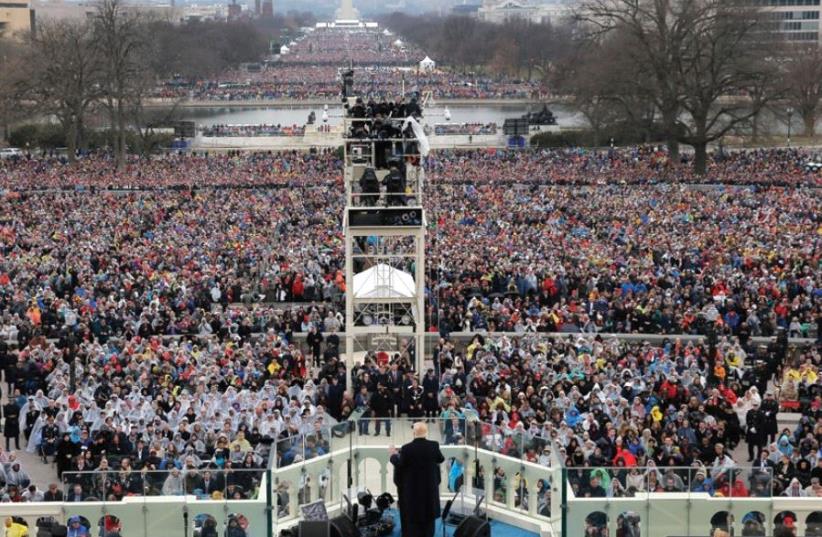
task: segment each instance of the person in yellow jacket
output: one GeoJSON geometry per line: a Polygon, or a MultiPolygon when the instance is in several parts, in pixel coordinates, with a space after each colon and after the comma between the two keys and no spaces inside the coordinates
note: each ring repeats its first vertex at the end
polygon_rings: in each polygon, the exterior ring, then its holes
{"type": "Polygon", "coordinates": [[[28,537],[29,535],[28,527],[22,524],[16,522],[10,517],[5,518],[5,528],[4,537],[28,537]]]}

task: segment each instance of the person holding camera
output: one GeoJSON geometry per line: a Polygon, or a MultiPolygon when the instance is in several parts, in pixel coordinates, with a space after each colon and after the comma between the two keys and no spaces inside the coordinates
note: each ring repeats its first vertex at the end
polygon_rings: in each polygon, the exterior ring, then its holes
{"type": "Polygon", "coordinates": [[[381,433],[381,424],[384,423],[385,427],[386,437],[391,435],[391,418],[394,404],[392,395],[384,383],[378,382],[376,391],[372,396],[370,402],[370,406],[372,414],[375,419],[375,430],[374,435],[377,436],[381,433]]]}

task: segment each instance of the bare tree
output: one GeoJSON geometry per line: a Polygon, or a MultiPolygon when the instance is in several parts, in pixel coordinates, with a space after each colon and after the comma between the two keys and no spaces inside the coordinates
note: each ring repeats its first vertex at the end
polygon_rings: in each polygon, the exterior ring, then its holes
{"type": "Polygon", "coordinates": [[[557,26],[547,23],[535,23],[515,18],[500,25],[478,20],[472,17],[453,15],[445,18],[417,17],[399,13],[394,13],[382,19],[385,23],[410,41],[419,44],[442,64],[464,72],[470,71],[481,72],[486,70],[500,74],[522,76],[530,80],[537,75],[545,79],[556,62],[568,52],[572,24],[557,26]]]}
{"type": "Polygon", "coordinates": [[[102,86],[105,104],[108,109],[114,133],[114,148],[117,167],[122,168],[125,162],[129,107],[139,106],[143,93],[142,88],[145,80],[155,78],[149,67],[151,50],[146,18],[137,12],[127,9],[122,0],[101,0],[93,19],[93,38],[101,59],[103,78],[102,86]]]}
{"type": "Polygon", "coordinates": [[[815,136],[815,125],[818,117],[822,95],[822,49],[815,45],[795,47],[786,58],[785,81],[787,88],[787,96],[790,103],[799,114],[803,121],[805,136],[811,137],[815,136]]]}
{"type": "Polygon", "coordinates": [[[27,87],[29,96],[33,96],[40,111],[55,116],[60,122],[65,132],[69,158],[73,161],[83,129],[84,120],[89,109],[101,94],[101,75],[99,57],[92,41],[90,27],[86,21],[49,21],[38,26],[38,31],[32,39],[28,64],[30,71],[27,87]]]}
{"type": "Polygon", "coordinates": [[[758,142],[762,131],[761,116],[763,111],[771,109],[775,103],[787,95],[787,86],[783,78],[780,74],[780,67],[778,58],[766,58],[763,62],[761,71],[754,73],[746,92],[750,98],[753,115],[750,119],[750,125],[752,142],[758,142]]]}
{"type": "Polygon", "coordinates": [[[0,40],[0,128],[0,134],[2,138],[8,139],[11,125],[26,113],[26,102],[23,84],[26,79],[27,70],[25,66],[25,48],[19,43],[10,41],[0,40]]]}
{"type": "Polygon", "coordinates": [[[653,82],[647,70],[633,64],[631,60],[621,52],[624,46],[624,35],[618,32],[599,40],[578,42],[575,53],[561,62],[551,78],[553,88],[571,97],[574,105],[586,118],[593,132],[595,146],[599,144],[605,131],[609,130],[630,128],[635,133],[644,133],[647,142],[653,129],[655,110],[654,96],[649,88],[653,86],[653,82]]]}
{"type": "Polygon", "coordinates": [[[584,0],[579,7],[577,16],[591,31],[592,38],[601,38],[602,35],[619,31],[623,36],[626,45],[622,52],[631,59],[634,65],[646,68],[652,73],[653,95],[667,134],[667,143],[672,160],[678,158],[679,142],[677,135],[677,123],[682,107],[682,97],[676,76],[676,68],[686,37],[691,30],[689,25],[692,20],[690,13],[695,0],[584,0]]]}
{"type": "Polygon", "coordinates": [[[512,36],[500,36],[495,43],[495,51],[490,64],[491,69],[498,73],[511,76],[515,76],[519,74],[519,69],[520,47],[512,36]]]}
{"type": "Polygon", "coordinates": [[[741,124],[747,122],[767,104],[769,96],[760,92],[755,99],[744,99],[754,87],[764,91],[768,86],[757,84],[768,70],[764,45],[770,41],[770,35],[757,8],[745,0],[584,0],[578,16],[591,28],[593,39],[618,32],[623,35],[626,44],[621,51],[631,59],[636,71],[648,71],[652,81],[651,93],[665,130],[672,159],[677,159],[679,142],[693,146],[695,172],[704,173],[707,163],[707,146],[741,124]]]}
{"type": "Polygon", "coordinates": [[[619,93],[615,91],[614,75],[620,76],[612,70],[606,48],[597,43],[583,43],[574,55],[564,62],[556,71],[552,79],[554,88],[564,94],[571,96],[574,107],[582,113],[592,130],[594,146],[600,145],[602,135],[605,129],[612,126],[621,119],[620,110],[618,103],[619,93]]]}
{"type": "Polygon", "coordinates": [[[704,174],[707,166],[707,146],[758,114],[772,96],[760,93],[755,100],[744,98],[754,86],[763,91],[768,88],[760,84],[761,79],[766,76],[769,66],[764,60],[767,33],[761,31],[764,22],[758,11],[749,5],[726,0],[701,0],[690,13],[690,29],[682,45],[675,72],[677,82],[682,91],[681,101],[683,113],[678,124],[679,140],[694,147],[694,168],[696,173],[704,174]]]}

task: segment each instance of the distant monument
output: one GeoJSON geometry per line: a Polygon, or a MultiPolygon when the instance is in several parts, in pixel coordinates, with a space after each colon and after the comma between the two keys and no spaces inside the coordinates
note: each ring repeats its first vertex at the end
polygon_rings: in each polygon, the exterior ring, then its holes
{"type": "Polygon", "coordinates": [[[336,12],[336,20],[341,21],[359,21],[359,12],[354,8],[353,4],[353,0],[342,0],[339,8],[336,12]]]}

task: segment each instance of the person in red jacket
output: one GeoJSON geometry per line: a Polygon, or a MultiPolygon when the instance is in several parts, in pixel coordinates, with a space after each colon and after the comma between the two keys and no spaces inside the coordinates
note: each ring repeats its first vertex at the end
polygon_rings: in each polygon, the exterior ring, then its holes
{"type": "Polygon", "coordinates": [[[615,466],[634,467],[637,465],[637,461],[635,457],[632,452],[624,448],[620,448],[612,460],[612,462],[615,466]]]}

